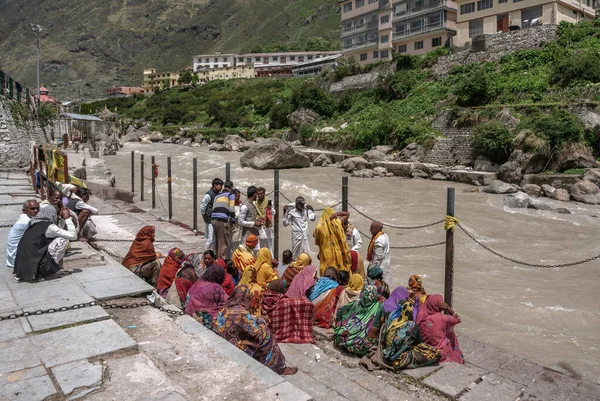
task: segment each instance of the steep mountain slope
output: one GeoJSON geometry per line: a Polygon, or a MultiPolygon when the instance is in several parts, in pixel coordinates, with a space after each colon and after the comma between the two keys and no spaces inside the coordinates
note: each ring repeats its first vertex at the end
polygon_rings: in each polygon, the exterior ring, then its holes
{"type": "Polygon", "coordinates": [[[51,89],[53,95],[63,98],[87,99],[101,97],[112,84],[125,85],[139,85],[142,80],[142,69],[152,67],[165,71],[178,70],[191,65],[193,55],[218,51],[224,52],[249,51],[253,46],[283,42],[303,43],[314,35],[336,40],[340,34],[337,0],[63,0],[32,0],[24,1],[0,0],[0,68],[31,88],[35,88],[35,36],[30,27],[30,22],[39,24],[48,29],[41,36],[41,81],[51,89]]]}

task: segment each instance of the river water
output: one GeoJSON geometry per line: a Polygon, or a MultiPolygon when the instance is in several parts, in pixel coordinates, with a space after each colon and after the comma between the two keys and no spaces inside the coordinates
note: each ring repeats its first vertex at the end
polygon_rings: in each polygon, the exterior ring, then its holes
{"type": "MultiPolygon", "coordinates": [[[[598,260],[574,266],[554,269],[521,266],[497,257],[480,247],[458,229],[455,236],[454,307],[463,320],[456,330],[479,340],[496,345],[550,367],[570,367],[587,380],[600,382],[600,290],[600,264],[598,260]]],[[[573,213],[568,215],[526,209],[508,210],[503,207],[503,196],[466,192],[470,186],[457,183],[397,178],[349,178],[349,202],[370,217],[390,224],[415,226],[444,219],[446,207],[446,187],[456,187],[456,216],[466,228],[489,247],[513,258],[533,263],[552,264],[581,260],[599,254],[600,207],[573,203],[569,204],[543,199],[553,207],[567,207],[573,213]]],[[[244,193],[249,185],[263,186],[270,192],[273,188],[273,171],[259,171],[239,167],[240,152],[209,152],[206,147],[192,148],[167,144],[127,144],[116,156],[107,156],[106,161],[116,178],[117,187],[131,190],[130,150],[136,151],[135,176],[136,196],[140,189],[139,153],[144,153],[147,166],[145,176],[150,177],[150,156],[154,155],[161,171],[157,183],[157,213],[166,217],[167,197],[167,156],[172,156],[174,218],[192,226],[192,158],[198,158],[198,199],[209,189],[213,177],[225,178],[225,163],[230,161],[232,181],[244,193]]],[[[281,193],[291,199],[301,194],[315,209],[338,203],[341,199],[342,170],[334,167],[280,171],[281,193]]],[[[392,251],[393,287],[405,284],[411,274],[420,274],[428,293],[443,293],[444,273],[444,245],[430,248],[392,251]]],[[[429,244],[444,241],[445,233],[441,225],[415,230],[386,229],[393,246],[429,244]]],[[[370,222],[350,209],[352,223],[367,234],[370,222]]],[[[289,229],[281,227],[280,251],[290,247],[289,229]]],[[[150,209],[150,181],[145,181],[145,202],[135,201],[143,208],[150,209]]],[[[363,236],[362,253],[365,257],[369,239],[363,236]]],[[[199,229],[203,231],[203,222],[199,215],[199,229]]]]}

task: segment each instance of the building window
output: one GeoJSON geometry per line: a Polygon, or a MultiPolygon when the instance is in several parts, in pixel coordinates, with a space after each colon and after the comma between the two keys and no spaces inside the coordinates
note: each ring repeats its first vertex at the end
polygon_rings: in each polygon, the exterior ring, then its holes
{"type": "Polygon", "coordinates": [[[388,35],[384,35],[380,37],[380,43],[388,43],[389,39],[389,36],[388,35]]]}
{"type": "Polygon", "coordinates": [[[521,28],[527,28],[542,25],[542,13],[543,15],[542,5],[534,7],[528,8],[521,10],[521,28]]]}
{"type": "Polygon", "coordinates": [[[483,34],[483,19],[475,19],[477,20],[473,20],[469,21],[469,38],[472,38],[483,34]]]}
{"type": "Polygon", "coordinates": [[[290,55],[290,59],[291,61],[295,61],[296,60],[296,56],[292,55],[291,57],[290,55]]]}
{"type": "Polygon", "coordinates": [[[364,6],[365,4],[364,0],[356,0],[356,8],[359,8],[364,6]]]}
{"type": "Polygon", "coordinates": [[[246,63],[252,63],[252,58],[246,58],[246,63]]]}
{"type": "Polygon", "coordinates": [[[507,0],[498,0],[498,4],[508,3],[507,2],[509,1],[507,0]]]}
{"type": "Polygon", "coordinates": [[[360,61],[365,61],[369,58],[368,57],[367,53],[362,53],[364,54],[360,54],[360,61]]]}
{"type": "Polygon", "coordinates": [[[255,61],[258,62],[262,61],[261,60],[261,58],[259,57],[255,57],[255,61]]]}
{"type": "Polygon", "coordinates": [[[435,14],[433,14],[428,16],[428,24],[431,25],[438,24],[440,23],[442,19],[442,15],[439,13],[435,14]]]}
{"type": "Polygon", "coordinates": [[[343,11],[344,13],[352,11],[352,3],[350,2],[351,3],[347,3],[343,5],[343,11]]]}
{"type": "Polygon", "coordinates": [[[218,62],[218,58],[216,56],[213,60],[214,63],[217,63],[218,62]]]}
{"type": "Polygon", "coordinates": [[[407,51],[407,45],[405,44],[398,46],[398,52],[401,53],[406,53],[407,51]]]}
{"type": "Polygon", "coordinates": [[[380,0],[369,0],[368,3],[370,4],[378,2],[380,0]]]}
{"type": "Polygon", "coordinates": [[[432,47],[437,47],[442,45],[442,38],[440,37],[435,37],[437,38],[432,38],[432,47]]]}
{"type": "Polygon", "coordinates": [[[493,0],[478,0],[477,3],[477,9],[478,11],[488,9],[493,7],[493,0]]]}
{"type": "Polygon", "coordinates": [[[386,15],[381,17],[380,22],[381,24],[385,24],[389,23],[389,15],[386,15]]]}
{"type": "Polygon", "coordinates": [[[278,56],[273,56],[272,59],[274,61],[278,61],[278,56]]]}
{"type": "Polygon", "coordinates": [[[374,51],[373,54],[373,58],[375,59],[379,58],[379,51],[374,51]]]}
{"type": "Polygon", "coordinates": [[[460,6],[460,13],[462,14],[466,14],[471,13],[475,11],[475,3],[467,3],[469,4],[464,4],[460,6]]]}
{"type": "Polygon", "coordinates": [[[227,62],[227,58],[225,57],[223,57],[222,60],[223,62],[227,62]]]}
{"type": "Polygon", "coordinates": [[[423,49],[424,45],[423,47],[423,41],[418,41],[414,42],[414,50],[418,50],[423,49]]]}
{"type": "Polygon", "coordinates": [[[299,62],[304,62],[304,56],[299,56],[298,59],[299,62]]]}
{"type": "Polygon", "coordinates": [[[388,50],[385,50],[381,51],[381,58],[383,59],[387,59],[389,56],[389,52],[388,50]]]}
{"type": "Polygon", "coordinates": [[[307,59],[310,60],[308,61],[313,60],[313,56],[308,56],[307,59]]]}
{"type": "Polygon", "coordinates": [[[513,0],[513,3],[516,3],[522,1],[524,0],[513,0]]]}

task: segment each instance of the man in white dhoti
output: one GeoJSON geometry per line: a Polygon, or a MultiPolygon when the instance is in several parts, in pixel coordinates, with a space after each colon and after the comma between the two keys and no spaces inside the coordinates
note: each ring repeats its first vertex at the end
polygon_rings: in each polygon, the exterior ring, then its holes
{"type": "Polygon", "coordinates": [[[310,253],[308,225],[308,221],[314,221],[316,218],[313,207],[309,205],[305,205],[305,199],[297,196],[295,204],[284,205],[283,227],[291,226],[292,248],[293,259],[297,260],[301,253],[310,253]]]}

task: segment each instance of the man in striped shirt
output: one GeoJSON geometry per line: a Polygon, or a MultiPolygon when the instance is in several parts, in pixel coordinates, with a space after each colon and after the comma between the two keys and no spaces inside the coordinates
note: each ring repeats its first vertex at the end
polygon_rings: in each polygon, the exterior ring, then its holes
{"type": "Polygon", "coordinates": [[[211,218],[211,223],[214,231],[213,244],[213,249],[218,256],[223,259],[227,258],[228,248],[229,250],[232,227],[235,221],[235,195],[233,191],[233,183],[227,180],[224,185],[223,191],[215,197],[211,218]]]}

